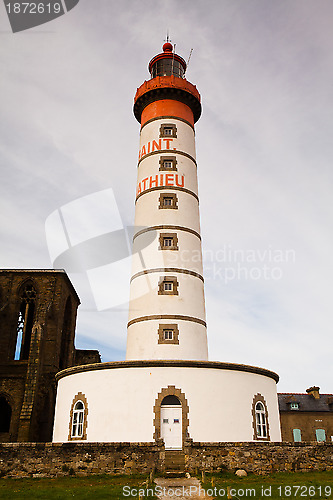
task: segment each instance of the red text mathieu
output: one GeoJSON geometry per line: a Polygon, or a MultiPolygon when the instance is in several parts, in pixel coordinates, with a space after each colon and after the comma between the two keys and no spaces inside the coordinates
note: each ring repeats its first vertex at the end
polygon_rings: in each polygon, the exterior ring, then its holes
{"type": "Polygon", "coordinates": [[[162,174],[158,174],[148,177],[144,178],[143,180],[138,183],[137,188],[136,194],[137,196],[143,192],[147,190],[152,188],[174,186],[180,187],[184,187],[185,176],[173,173],[168,173],[164,174],[160,173],[162,174]]]}

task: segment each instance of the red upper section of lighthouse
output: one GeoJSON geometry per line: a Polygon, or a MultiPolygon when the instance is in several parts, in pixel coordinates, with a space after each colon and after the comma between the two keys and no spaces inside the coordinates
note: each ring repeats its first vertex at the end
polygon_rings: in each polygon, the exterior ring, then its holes
{"type": "Polygon", "coordinates": [[[151,79],[143,83],[137,90],[134,101],[134,114],[138,121],[141,122],[141,116],[144,109],[150,104],[156,101],[167,100],[177,101],[184,104],[189,107],[193,114],[193,121],[196,122],[199,118],[201,114],[200,94],[194,85],[187,81],[184,76],[186,68],[186,63],[183,58],[173,52],[173,46],[168,42],[163,45],[163,52],[152,58],[148,66],[151,74],[151,79]]]}

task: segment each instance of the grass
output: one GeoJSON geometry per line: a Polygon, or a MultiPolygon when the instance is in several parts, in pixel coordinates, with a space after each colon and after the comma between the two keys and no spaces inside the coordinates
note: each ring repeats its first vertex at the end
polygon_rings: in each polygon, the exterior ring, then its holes
{"type": "Polygon", "coordinates": [[[220,474],[205,475],[202,486],[207,493],[213,493],[214,498],[228,498],[229,491],[229,498],[239,499],[248,498],[264,499],[268,498],[272,500],[291,499],[329,499],[333,500],[333,471],[320,472],[319,471],[302,473],[298,472],[284,473],[278,473],[262,476],[251,474],[243,478],[239,478],[233,474],[224,472],[220,474]]]}
{"type": "MultiPolygon", "coordinates": [[[[123,496],[123,487],[128,486],[132,489],[146,489],[148,481],[147,476],[140,475],[122,476],[100,475],[94,475],[85,477],[69,476],[51,479],[46,478],[8,479],[0,478],[0,499],[22,499],[37,500],[41,499],[54,500],[64,500],[78,498],[83,500],[90,499],[96,500],[105,499],[118,499],[135,498],[135,496],[123,496]]],[[[149,499],[156,498],[150,494],[149,499]]]]}
{"type": "MultiPolygon", "coordinates": [[[[58,500],[78,498],[83,500],[88,499],[98,500],[103,499],[114,499],[139,498],[139,488],[145,491],[141,498],[154,499],[151,484],[147,493],[148,477],[141,475],[122,476],[100,475],[93,475],[85,477],[69,476],[51,479],[46,478],[12,479],[0,479],[0,499],[58,500]],[[125,496],[123,486],[132,489],[134,494],[125,496]]],[[[333,500],[333,471],[331,472],[282,473],[277,473],[266,476],[259,476],[251,474],[244,478],[238,478],[234,474],[226,472],[218,474],[206,474],[202,483],[202,488],[208,493],[213,493],[213,497],[227,499],[230,492],[234,494],[228,497],[235,499],[254,498],[263,500],[267,498],[283,500],[292,498],[305,499],[328,499],[333,500]]]]}

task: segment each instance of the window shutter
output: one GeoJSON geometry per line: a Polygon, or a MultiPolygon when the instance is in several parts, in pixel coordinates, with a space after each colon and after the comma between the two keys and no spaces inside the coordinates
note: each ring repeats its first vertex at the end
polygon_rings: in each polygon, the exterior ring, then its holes
{"type": "Polygon", "coordinates": [[[318,442],[321,442],[326,441],[325,432],[325,430],[323,429],[316,429],[316,438],[318,442]]]}
{"type": "Polygon", "coordinates": [[[301,430],[299,429],[293,429],[293,434],[294,442],[301,442],[301,430]]]}

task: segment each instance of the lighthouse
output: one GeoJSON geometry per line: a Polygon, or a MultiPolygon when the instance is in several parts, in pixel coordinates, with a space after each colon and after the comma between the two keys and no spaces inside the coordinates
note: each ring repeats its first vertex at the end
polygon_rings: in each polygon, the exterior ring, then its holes
{"type": "Polygon", "coordinates": [[[140,140],[137,167],[137,183],[135,195],[135,219],[126,356],[125,360],[73,367],[57,373],[58,386],[53,441],[126,442],[163,442],[166,450],[183,450],[193,442],[206,443],[253,441],[261,442],[281,440],[276,384],[279,379],[277,374],[264,368],[224,361],[208,361],[208,354],[199,211],[199,202],[195,145],[195,125],[201,114],[201,97],[196,87],[185,78],[186,64],[183,58],[175,53],[171,44],[167,42],[163,45],[162,52],[153,57],[148,65],[150,78],[137,89],[134,100],[134,114],[140,125],[140,140]]]}
{"type": "Polygon", "coordinates": [[[173,46],[168,42],[163,45],[163,52],[155,56],[149,63],[150,80],[145,82],[137,89],[134,106],[135,117],[141,124],[137,174],[137,185],[135,203],[135,232],[133,240],[133,262],[130,289],[130,300],[126,359],[182,359],[207,360],[208,356],[199,212],[199,204],[194,125],[201,115],[200,95],[195,86],[185,79],[186,64],[183,58],[173,52],[173,46]]]}

